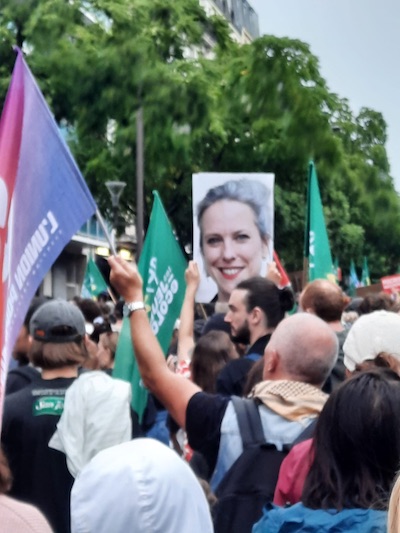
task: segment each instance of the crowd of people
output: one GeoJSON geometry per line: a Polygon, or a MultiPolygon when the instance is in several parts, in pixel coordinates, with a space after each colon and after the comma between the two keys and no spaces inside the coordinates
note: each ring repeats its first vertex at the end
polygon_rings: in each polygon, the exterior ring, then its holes
{"type": "Polygon", "coordinates": [[[75,533],[105,533],[110,531],[252,533],[277,532],[398,532],[400,528],[399,508],[400,432],[400,313],[393,298],[375,294],[350,302],[339,286],[327,280],[310,281],[299,295],[297,309],[291,288],[279,288],[279,277],[273,265],[266,277],[254,276],[238,282],[230,291],[228,301],[207,318],[197,319],[195,298],[201,275],[195,262],[190,262],[186,272],[186,293],[167,359],[161,350],[146,313],[138,304],[129,314],[132,342],[142,380],[150,394],[149,406],[141,421],[131,406],[131,384],[111,377],[125,302],[144,302],[142,282],[136,266],[116,257],[110,257],[110,282],[122,298],[116,305],[105,297],[103,302],[76,298],[70,302],[34,297],[16,342],[8,375],[2,423],[0,466],[0,531],[75,533]]]}

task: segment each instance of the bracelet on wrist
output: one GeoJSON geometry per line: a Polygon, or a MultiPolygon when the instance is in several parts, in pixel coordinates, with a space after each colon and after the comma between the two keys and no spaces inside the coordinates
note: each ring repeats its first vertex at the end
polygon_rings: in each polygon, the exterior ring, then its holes
{"type": "Polygon", "coordinates": [[[143,301],[132,301],[130,302],[125,302],[123,313],[124,317],[130,317],[132,313],[136,312],[134,311],[142,310],[146,311],[146,309],[145,305],[143,301]]]}

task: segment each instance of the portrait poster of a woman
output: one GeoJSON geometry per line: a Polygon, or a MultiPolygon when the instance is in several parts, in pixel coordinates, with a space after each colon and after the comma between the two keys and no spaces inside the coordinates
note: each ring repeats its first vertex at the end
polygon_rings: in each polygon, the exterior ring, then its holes
{"type": "Polygon", "coordinates": [[[255,275],[265,275],[268,262],[272,261],[274,226],[274,204],[273,197],[274,175],[257,173],[200,173],[193,175],[192,187],[193,195],[193,259],[198,262],[201,274],[201,282],[196,298],[198,302],[208,302],[212,301],[227,302],[232,291],[238,283],[255,275]]]}

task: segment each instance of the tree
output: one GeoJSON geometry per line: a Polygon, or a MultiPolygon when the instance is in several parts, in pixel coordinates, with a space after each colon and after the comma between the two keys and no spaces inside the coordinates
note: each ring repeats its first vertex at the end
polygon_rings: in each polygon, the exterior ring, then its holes
{"type": "MultiPolygon", "coordinates": [[[[158,190],[182,244],[191,244],[191,175],[197,171],[274,172],[276,177],[276,246],[289,270],[301,270],[304,229],[308,159],[313,158],[317,166],[322,198],[333,255],[346,262],[368,254],[371,275],[393,271],[399,260],[400,225],[398,197],[393,185],[386,152],[386,123],[379,112],[364,107],[356,117],[345,99],[331,93],[320,73],[318,61],[307,44],[297,40],[265,36],[248,45],[239,46],[230,40],[227,23],[218,17],[208,17],[196,0],[27,0],[16,5],[14,0],[4,0],[0,15],[0,50],[6,57],[0,68],[9,75],[14,58],[9,45],[17,42],[28,54],[28,61],[58,121],[66,132],[77,161],[101,209],[107,212],[110,202],[104,184],[107,179],[119,179],[128,184],[120,207],[126,221],[133,220],[135,213],[135,115],[139,106],[143,106],[145,127],[145,197],[149,214],[153,188],[158,190]],[[202,56],[204,29],[214,37],[216,45],[211,58],[202,56]]],[[[8,79],[2,76],[0,89],[4,95],[8,79]]]]}
{"type": "MultiPolygon", "coordinates": [[[[216,100],[212,82],[215,77],[210,61],[186,57],[189,49],[202,46],[202,37],[205,26],[212,30],[218,46],[229,47],[228,27],[212,17],[208,19],[196,0],[165,1],[121,0],[90,2],[66,2],[62,0],[44,0],[29,10],[24,10],[25,20],[18,20],[19,34],[24,35],[24,46],[30,48],[29,63],[50,103],[57,120],[70,132],[70,141],[79,164],[92,191],[104,210],[109,202],[104,186],[106,179],[121,179],[128,183],[125,197],[130,200],[122,204],[128,215],[134,213],[135,190],[134,186],[135,164],[135,114],[138,107],[143,105],[146,128],[146,195],[150,202],[152,189],[157,187],[165,203],[180,218],[177,207],[185,203],[190,193],[190,174],[197,164],[195,156],[199,138],[209,129],[216,132],[220,129],[216,112],[216,100]]],[[[177,225],[187,242],[191,229],[186,216],[185,223],[177,225]]],[[[11,20],[14,14],[10,1],[4,15],[11,20]]]]}

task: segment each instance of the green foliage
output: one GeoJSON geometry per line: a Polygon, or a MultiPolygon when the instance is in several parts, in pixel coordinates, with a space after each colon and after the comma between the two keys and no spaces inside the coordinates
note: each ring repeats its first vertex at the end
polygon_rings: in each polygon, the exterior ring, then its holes
{"type": "Polygon", "coordinates": [[[195,0],[27,0],[3,0],[0,15],[0,101],[4,98],[14,59],[12,44],[21,45],[28,56],[28,62],[44,93],[58,122],[69,131],[70,144],[80,167],[102,211],[111,215],[109,196],[103,183],[111,178],[127,182],[120,211],[128,222],[135,216],[136,110],[143,106],[145,137],[145,194],[147,215],[151,207],[153,188],[158,190],[182,244],[190,243],[192,231],[191,198],[191,174],[199,171],[274,172],[276,177],[275,245],[288,270],[301,270],[308,160],[313,157],[317,168],[332,252],[345,267],[353,258],[359,265],[363,255],[367,255],[372,276],[394,272],[399,262],[400,222],[399,198],[393,186],[385,145],[387,137],[386,124],[380,112],[363,107],[355,117],[346,99],[330,92],[319,71],[318,61],[307,44],[297,40],[265,36],[248,45],[240,46],[231,40],[226,22],[217,16],[208,17],[195,0]],[[215,42],[212,58],[203,54],[205,30],[215,42]]]}

